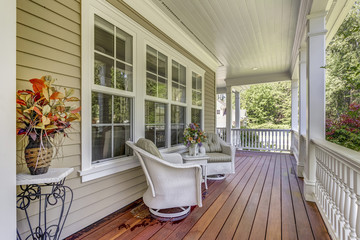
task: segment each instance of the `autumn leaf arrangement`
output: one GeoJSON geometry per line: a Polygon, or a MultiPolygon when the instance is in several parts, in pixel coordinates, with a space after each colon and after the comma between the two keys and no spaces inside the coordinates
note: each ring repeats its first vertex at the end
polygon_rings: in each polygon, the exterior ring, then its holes
{"type": "Polygon", "coordinates": [[[78,97],[73,97],[74,89],[65,89],[65,93],[61,92],[56,88],[53,85],[55,81],[51,76],[44,76],[39,79],[36,78],[29,80],[32,85],[33,90],[18,90],[16,102],[17,104],[17,135],[29,136],[33,141],[40,140],[41,144],[42,144],[44,137],[52,143],[56,135],[68,136],[65,130],[71,127],[71,122],[80,120],[80,107],[77,108],[71,105],[71,103],[79,101],[78,97]]]}

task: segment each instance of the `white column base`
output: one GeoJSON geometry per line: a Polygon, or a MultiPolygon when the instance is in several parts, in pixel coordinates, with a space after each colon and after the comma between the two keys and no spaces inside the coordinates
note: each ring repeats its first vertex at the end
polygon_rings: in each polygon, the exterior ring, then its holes
{"type": "Polygon", "coordinates": [[[308,180],[306,176],[304,176],[304,196],[306,201],[315,202],[316,197],[315,196],[315,181],[312,181],[308,180]]]}
{"type": "Polygon", "coordinates": [[[298,163],[297,167],[296,172],[297,170],[297,176],[301,178],[304,178],[303,171],[304,173],[304,166],[303,165],[299,165],[298,163]]]}

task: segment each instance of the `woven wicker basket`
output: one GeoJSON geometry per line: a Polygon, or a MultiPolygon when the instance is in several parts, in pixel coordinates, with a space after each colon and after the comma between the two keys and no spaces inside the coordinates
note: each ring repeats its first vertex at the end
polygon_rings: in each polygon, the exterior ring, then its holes
{"type": "Polygon", "coordinates": [[[30,137],[29,139],[29,144],[26,146],[25,151],[25,159],[28,167],[30,171],[31,175],[36,175],[43,174],[47,172],[51,162],[53,154],[53,149],[51,145],[48,141],[48,140],[44,138],[43,141],[43,145],[41,145],[41,143],[40,139],[36,139],[34,142],[30,137]]]}

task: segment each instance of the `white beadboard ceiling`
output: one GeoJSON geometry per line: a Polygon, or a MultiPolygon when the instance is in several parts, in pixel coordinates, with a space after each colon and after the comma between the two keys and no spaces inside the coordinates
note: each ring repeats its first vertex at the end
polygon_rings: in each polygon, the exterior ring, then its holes
{"type": "Polygon", "coordinates": [[[218,60],[219,66],[217,73],[217,87],[225,87],[224,79],[240,79],[246,77],[263,76],[268,74],[273,76],[277,74],[290,74],[293,47],[300,4],[300,0],[152,0],[158,7],[214,58],[218,60]]]}

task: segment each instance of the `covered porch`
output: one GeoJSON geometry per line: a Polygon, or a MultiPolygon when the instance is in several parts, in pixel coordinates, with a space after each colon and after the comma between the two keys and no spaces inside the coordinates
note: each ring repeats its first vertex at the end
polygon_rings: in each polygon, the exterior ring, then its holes
{"type": "Polygon", "coordinates": [[[236,173],[228,176],[222,181],[209,181],[207,190],[203,187],[203,208],[195,207],[184,220],[177,222],[161,222],[150,217],[141,199],[114,213],[65,239],[67,240],[84,239],[197,239],[331,239],[315,203],[306,201],[303,196],[303,180],[296,175],[296,160],[291,154],[241,151],[236,152],[236,173]],[[140,208],[143,212],[133,211],[140,208]]]}

